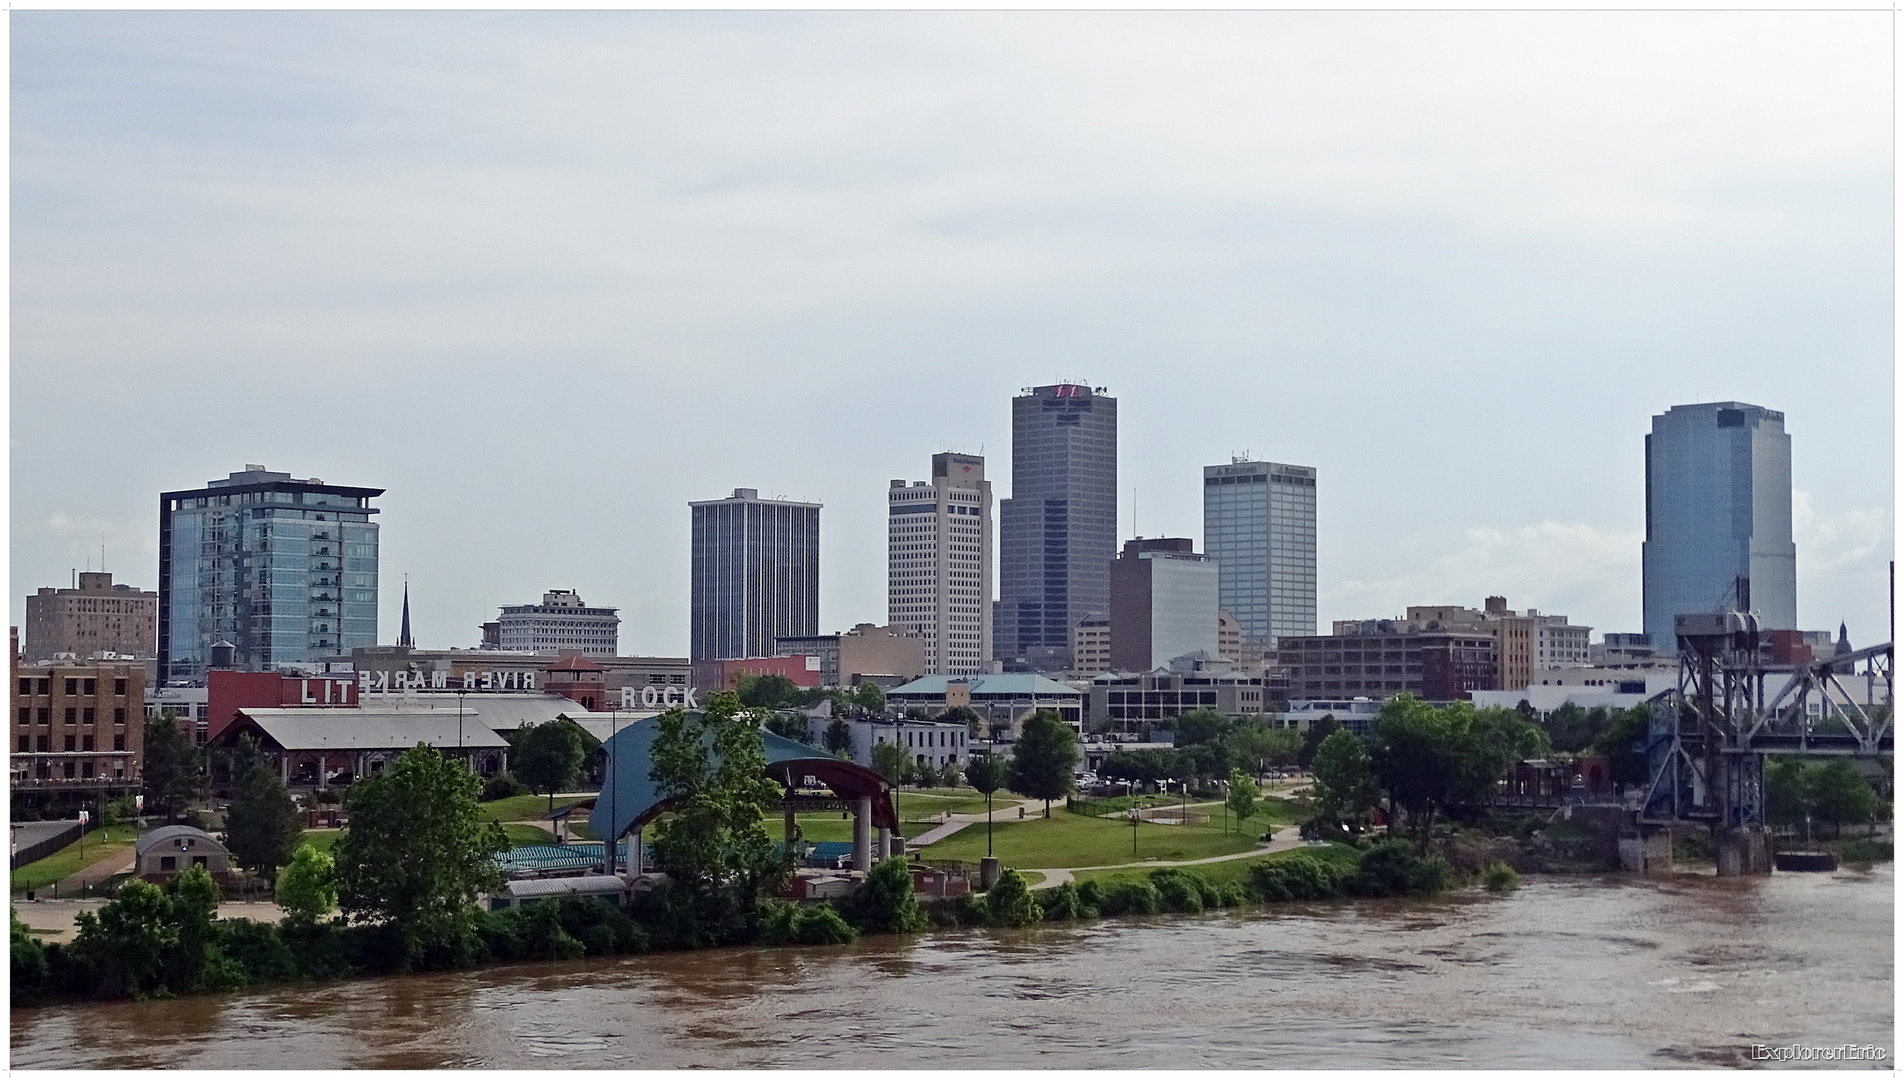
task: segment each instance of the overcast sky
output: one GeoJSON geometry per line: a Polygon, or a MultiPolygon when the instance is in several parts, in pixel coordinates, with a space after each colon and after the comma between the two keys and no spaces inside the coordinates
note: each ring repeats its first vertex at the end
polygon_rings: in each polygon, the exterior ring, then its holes
{"type": "Polygon", "coordinates": [[[381,641],[394,641],[406,573],[421,645],[470,647],[497,608],[564,587],[621,610],[623,652],[686,654],[689,502],[741,488],[822,502],[822,629],[885,619],[886,483],[925,478],[934,451],[984,452],[999,496],[1009,495],[1009,397],[1060,377],[1104,386],[1120,400],[1120,533],[1165,534],[1201,537],[1201,468],[1239,454],[1318,467],[1319,619],[1370,618],[1495,594],[1605,630],[1639,630],[1644,432],[1673,403],[1735,399],[1784,410],[1792,439],[1800,622],[1882,640],[1893,532],[1891,13],[872,13],[12,13],[12,621],[28,592],[105,558],[117,580],[156,588],[158,491],[196,486],[248,464],[383,489],[381,641]]]}

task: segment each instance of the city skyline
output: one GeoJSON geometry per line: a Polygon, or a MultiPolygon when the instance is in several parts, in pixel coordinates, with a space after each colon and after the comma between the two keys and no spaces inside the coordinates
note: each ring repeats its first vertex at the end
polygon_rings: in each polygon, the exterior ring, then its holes
{"type": "MultiPolygon", "coordinates": [[[[1006,453],[1012,391],[1075,379],[1121,398],[1117,536],[1201,536],[1199,468],[1237,454],[1315,466],[1331,487],[1317,518],[1318,625],[1499,594],[1615,633],[1640,629],[1644,435],[1650,416],[1675,405],[1740,399],[1785,413],[1792,440],[1799,625],[1885,637],[1884,564],[1892,548],[1889,57],[1882,13],[1271,13],[1059,15],[439,15],[22,12],[15,18],[13,602],[99,564],[136,588],[158,587],[152,498],[251,462],[383,488],[381,572],[409,576],[419,642],[470,646],[500,597],[536,597],[557,581],[622,612],[624,652],[687,655],[688,501],[741,486],[827,505],[819,626],[839,630],[883,611],[884,484],[930,452],[1006,453]],[[616,422],[528,424],[536,398],[579,390],[616,422]],[[345,390],[321,409],[285,411],[315,371],[345,390]],[[179,437],[182,417],[217,415],[216,439],[179,437]],[[1432,26],[1443,47],[1428,55],[1405,44],[1432,26]]],[[[380,595],[379,637],[394,636],[400,596],[380,595]]]]}

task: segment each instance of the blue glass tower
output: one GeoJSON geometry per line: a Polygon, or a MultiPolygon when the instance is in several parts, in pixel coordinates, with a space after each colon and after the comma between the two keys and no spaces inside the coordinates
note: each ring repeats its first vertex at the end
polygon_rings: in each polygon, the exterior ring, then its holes
{"type": "Polygon", "coordinates": [[[1737,401],[1676,406],[1655,417],[1646,442],[1646,538],[1642,546],[1644,626],[1658,652],[1670,654],[1675,650],[1674,619],[1677,615],[1739,609],[1757,611],[1761,629],[1796,629],[1796,583],[1791,501],[1791,451],[1782,413],[1737,401]]]}

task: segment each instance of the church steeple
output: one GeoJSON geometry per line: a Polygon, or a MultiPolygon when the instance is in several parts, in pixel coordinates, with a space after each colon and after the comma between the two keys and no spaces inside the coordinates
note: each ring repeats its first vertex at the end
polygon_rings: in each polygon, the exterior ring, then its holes
{"type": "Polygon", "coordinates": [[[404,585],[404,596],[400,636],[396,645],[401,648],[415,648],[411,630],[410,606],[408,594],[407,574],[404,585]]]}

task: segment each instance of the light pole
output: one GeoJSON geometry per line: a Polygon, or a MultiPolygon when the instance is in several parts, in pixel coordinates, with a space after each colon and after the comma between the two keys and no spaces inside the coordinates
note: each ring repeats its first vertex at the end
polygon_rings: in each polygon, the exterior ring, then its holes
{"type": "MultiPolygon", "coordinates": [[[[457,693],[459,704],[458,727],[458,743],[459,755],[463,755],[464,743],[464,718],[466,689],[458,689],[457,693]]],[[[467,766],[467,760],[465,756],[465,763],[467,766]]]]}
{"type": "Polygon", "coordinates": [[[612,743],[618,728],[619,706],[611,709],[611,738],[605,746],[604,781],[610,795],[610,821],[611,837],[604,837],[605,855],[607,862],[607,872],[611,875],[617,873],[619,833],[614,831],[618,824],[615,816],[616,794],[613,776],[614,754],[612,743]]]}

